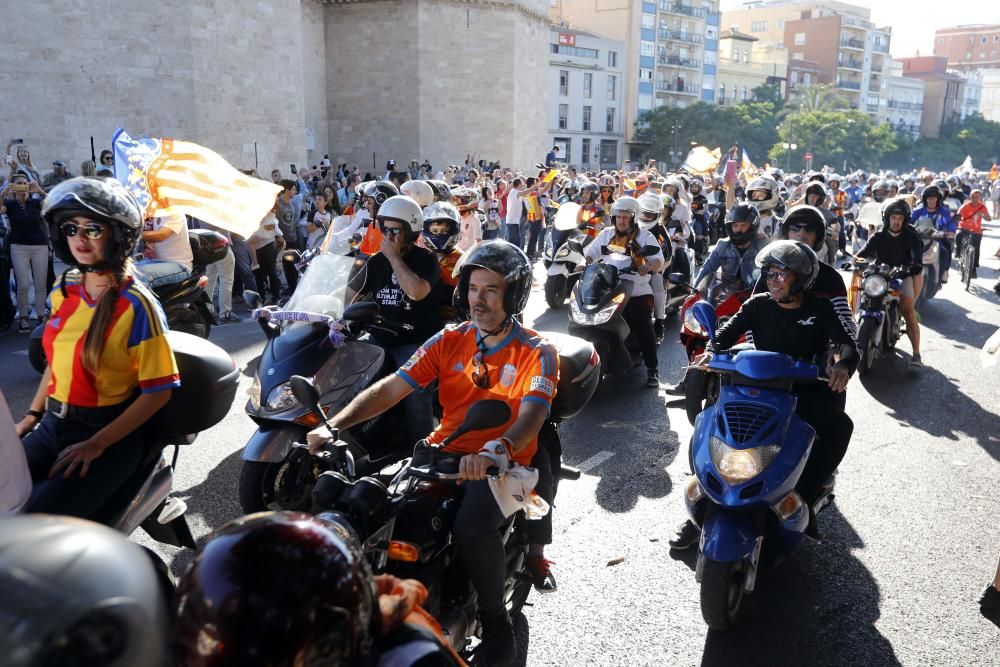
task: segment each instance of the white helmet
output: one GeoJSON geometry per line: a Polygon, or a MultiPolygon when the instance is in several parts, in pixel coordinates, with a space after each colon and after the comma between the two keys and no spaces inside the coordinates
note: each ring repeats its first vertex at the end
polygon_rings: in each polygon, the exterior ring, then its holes
{"type": "Polygon", "coordinates": [[[424,181],[420,180],[409,180],[400,187],[401,194],[406,195],[413,199],[422,209],[433,203],[434,199],[434,192],[430,185],[424,181]]]}
{"type": "Polygon", "coordinates": [[[746,188],[747,203],[757,208],[759,212],[764,212],[773,210],[777,206],[780,197],[779,188],[776,182],[768,176],[759,176],[751,181],[746,188]],[[767,193],[767,197],[763,200],[753,200],[751,194],[754,191],[763,191],[767,193]]]}
{"type": "Polygon", "coordinates": [[[407,225],[411,232],[410,236],[415,237],[423,230],[423,213],[419,205],[410,197],[402,195],[398,195],[388,198],[379,209],[377,215],[378,220],[388,219],[398,221],[407,225]]]}
{"type": "Polygon", "coordinates": [[[639,215],[638,222],[641,227],[648,230],[655,226],[658,222],[663,209],[663,202],[660,196],[652,193],[645,193],[638,199],[639,215]]]}
{"type": "Polygon", "coordinates": [[[612,206],[611,213],[612,219],[620,213],[627,213],[631,215],[634,224],[638,222],[640,211],[640,206],[638,200],[630,196],[622,196],[615,200],[612,206]]]}
{"type": "Polygon", "coordinates": [[[687,190],[683,180],[675,175],[673,175],[665,179],[664,183],[664,187],[671,186],[676,189],[676,193],[675,200],[682,201],[687,198],[687,190]]]}

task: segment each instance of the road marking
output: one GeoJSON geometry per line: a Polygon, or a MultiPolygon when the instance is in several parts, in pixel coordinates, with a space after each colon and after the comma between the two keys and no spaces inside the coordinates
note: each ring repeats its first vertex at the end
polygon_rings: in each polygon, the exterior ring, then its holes
{"type": "Polygon", "coordinates": [[[602,451],[590,457],[576,466],[581,472],[586,472],[595,467],[605,462],[614,456],[615,452],[602,451]]]}

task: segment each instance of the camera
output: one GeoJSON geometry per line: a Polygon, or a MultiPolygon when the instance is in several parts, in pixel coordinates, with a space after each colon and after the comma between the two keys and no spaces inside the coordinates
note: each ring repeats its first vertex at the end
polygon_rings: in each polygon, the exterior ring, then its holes
{"type": "Polygon", "coordinates": [[[21,192],[21,193],[29,191],[29,184],[25,183],[16,183],[12,184],[11,188],[13,192],[21,192]]]}

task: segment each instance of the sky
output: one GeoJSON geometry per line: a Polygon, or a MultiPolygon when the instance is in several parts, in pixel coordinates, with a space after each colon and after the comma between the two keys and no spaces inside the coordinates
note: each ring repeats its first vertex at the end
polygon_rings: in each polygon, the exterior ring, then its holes
{"type": "MultiPolygon", "coordinates": [[[[937,0],[842,0],[872,9],[872,21],[879,27],[892,26],[890,50],[894,58],[915,55],[919,49],[920,55],[933,55],[933,38],[935,29],[966,24],[985,23],[989,24],[1000,23],[1000,3],[995,0],[955,0],[948,2],[937,0]]],[[[744,0],[721,0],[720,4],[723,11],[743,8],[744,0]]]]}

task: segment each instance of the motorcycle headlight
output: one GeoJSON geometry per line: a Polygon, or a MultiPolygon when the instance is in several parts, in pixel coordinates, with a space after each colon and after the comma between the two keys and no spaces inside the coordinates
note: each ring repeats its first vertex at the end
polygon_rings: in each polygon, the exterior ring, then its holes
{"type": "Polygon", "coordinates": [[[882,275],[870,275],[863,281],[863,289],[866,295],[873,298],[878,298],[884,296],[888,291],[888,282],[882,275]]]}
{"type": "Polygon", "coordinates": [[[731,484],[741,484],[759,475],[773,462],[780,450],[780,446],[775,444],[740,450],[731,447],[717,437],[711,437],[710,442],[710,455],[715,466],[726,481],[731,484]]]}
{"type": "Polygon", "coordinates": [[[688,309],[684,316],[684,326],[690,331],[700,336],[707,336],[707,333],[702,325],[698,322],[693,313],[693,309],[688,309]]]}
{"type": "Polygon", "coordinates": [[[609,321],[625,298],[624,292],[613,298],[608,305],[595,313],[591,314],[585,313],[579,309],[578,305],[575,299],[571,299],[571,317],[574,322],[578,324],[591,325],[598,325],[603,324],[609,321]]]}
{"type": "Polygon", "coordinates": [[[255,376],[253,383],[249,390],[249,394],[252,405],[254,409],[259,409],[261,404],[261,390],[262,392],[261,383],[259,377],[255,376]]]}
{"type": "Polygon", "coordinates": [[[283,411],[295,405],[296,401],[289,383],[285,382],[275,387],[269,394],[267,398],[267,409],[273,412],[283,411]]]}
{"type": "Polygon", "coordinates": [[[568,246],[564,245],[563,247],[559,249],[555,256],[557,259],[565,257],[570,254],[570,250],[568,246]]]}

